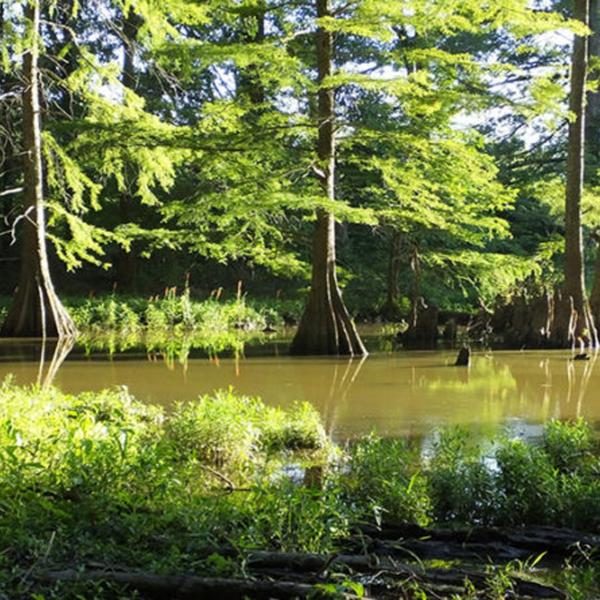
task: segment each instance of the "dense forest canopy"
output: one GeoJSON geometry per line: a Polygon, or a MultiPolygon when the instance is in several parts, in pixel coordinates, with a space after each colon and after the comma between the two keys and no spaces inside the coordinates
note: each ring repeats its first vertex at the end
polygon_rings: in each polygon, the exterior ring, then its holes
{"type": "Polygon", "coordinates": [[[433,306],[445,313],[494,311],[498,328],[514,333],[518,319],[542,311],[544,320],[514,344],[596,344],[595,322],[600,315],[600,266],[594,266],[599,225],[598,186],[600,105],[596,91],[600,38],[597,0],[394,0],[1,0],[0,126],[1,294],[17,293],[3,327],[4,335],[71,335],[75,329],[57,295],[119,292],[153,294],[165,286],[188,284],[199,296],[222,286],[234,293],[238,280],[251,295],[305,298],[308,303],[292,348],[298,353],[364,354],[364,348],[349,315],[406,320],[414,336],[433,306]]]}

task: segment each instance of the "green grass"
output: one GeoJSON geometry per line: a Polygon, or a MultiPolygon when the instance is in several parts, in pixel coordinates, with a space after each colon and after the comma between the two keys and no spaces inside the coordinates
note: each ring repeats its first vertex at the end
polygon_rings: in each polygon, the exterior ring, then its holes
{"type": "Polygon", "coordinates": [[[518,526],[545,525],[600,532],[600,456],[590,428],[583,420],[571,422],[551,421],[546,425],[542,442],[539,446],[511,439],[488,440],[484,446],[476,444],[465,429],[442,430],[430,456],[423,458],[401,440],[370,438],[357,442],[350,450],[348,460],[350,477],[342,478],[349,497],[360,500],[360,508],[364,517],[421,524],[456,524],[500,526],[518,526]]]}
{"type": "MultiPolygon", "coordinates": [[[[37,598],[119,597],[119,589],[99,590],[89,586],[42,587],[31,577],[38,569],[57,569],[91,564],[114,565],[160,573],[243,576],[242,552],[255,548],[286,551],[333,552],[339,549],[355,524],[383,522],[464,525],[563,525],[597,533],[600,529],[600,460],[591,430],[583,421],[549,424],[539,445],[504,439],[480,448],[465,431],[442,432],[427,453],[402,441],[369,437],[341,449],[328,440],[315,409],[304,403],[287,412],[267,406],[259,400],[221,391],[178,406],[171,414],[138,402],[123,390],[67,395],[55,389],[21,388],[5,382],[0,391],[0,597],[37,598]],[[319,473],[322,485],[309,484],[306,473],[319,473]]],[[[564,572],[564,585],[598,585],[598,572],[573,564],[564,572]]]]}
{"type": "Polygon", "coordinates": [[[343,533],[345,518],[337,516],[337,500],[330,491],[317,498],[313,492],[293,482],[282,467],[294,463],[298,468],[327,462],[333,450],[312,407],[301,405],[289,413],[265,406],[262,402],[223,391],[182,406],[167,417],[160,409],[139,404],[123,390],[70,396],[57,391],[15,387],[4,383],[0,392],[0,581],[0,589],[13,598],[23,593],[20,582],[31,568],[98,561],[107,564],[121,564],[163,572],[198,570],[206,573],[239,572],[239,567],[208,559],[219,547],[307,550],[331,549],[338,533],[343,533]]]}

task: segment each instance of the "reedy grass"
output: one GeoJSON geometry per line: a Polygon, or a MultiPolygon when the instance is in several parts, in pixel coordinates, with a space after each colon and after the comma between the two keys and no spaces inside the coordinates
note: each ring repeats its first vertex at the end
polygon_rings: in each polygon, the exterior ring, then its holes
{"type": "MultiPolygon", "coordinates": [[[[188,288],[179,293],[176,288],[166,288],[162,294],[148,297],[113,294],[85,297],[66,296],[63,301],[80,331],[87,335],[112,333],[127,334],[158,334],[166,332],[171,334],[210,333],[221,333],[237,331],[255,332],[297,322],[303,310],[303,301],[272,299],[247,299],[243,294],[226,301],[215,295],[202,300],[192,298],[188,288]]],[[[0,297],[0,323],[6,314],[11,299],[7,297],[0,297]]]]}
{"type": "Polygon", "coordinates": [[[154,332],[167,331],[171,332],[216,331],[222,332],[234,330],[261,330],[268,326],[278,326],[283,322],[275,310],[264,306],[256,308],[243,297],[228,301],[223,301],[213,298],[200,301],[192,299],[188,290],[178,295],[174,288],[166,290],[163,295],[147,298],[112,295],[97,298],[75,299],[66,299],[65,302],[78,328],[87,332],[101,331],[134,332],[154,332]]]}

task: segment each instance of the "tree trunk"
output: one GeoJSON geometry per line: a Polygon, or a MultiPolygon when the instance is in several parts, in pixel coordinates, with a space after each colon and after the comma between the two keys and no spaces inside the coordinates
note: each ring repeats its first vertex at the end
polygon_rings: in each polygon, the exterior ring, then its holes
{"type": "Polygon", "coordinates": [[[389,250],[389,255],[387,279],[387,294],[386,301],[381,311],[384,318],[391,320],[400,319],[399,302],[400,296],[399,279],[402,263],[402,245],[403,237],[400,231],[393,230],[391,234],[389,250]]]}
{"type": "Polygon", "coordinates": [[[24,55],[23,66],[25,86],[23,97],[24,189],[23,235],[21,243],[21,267],[18,286],[6,319],[0,331],[2,337],[69,337],[77,333],[74,324],[57,296],[50,275],[46,241],[41,144],[41,133],[38,72],[40,12],[39,1],[35,0],[26,5],[26,39],[30,41],[31,47],[24,55]]]}
{"type": "Polygon", "coordinates": [[[411,269],[413,273],[413,280],[411,288],[411,314],[409,322],[409,328],[415,329],[418,323],[417,320],[419,309],[423,304],[423,299],[421,295],[421,271],[419,251],[417,245],[413,245],[411,260],[411,269]]]}
{"type": "MultiPolygon", "coordinates": [[[[598,172],[600,168],[600,90],[588,94],[586,110],[585,137],[586,170],[585,177],[586,182],[597,187],[599,181],[598,172]]],[[[600,60],[600,0],[590,0],[590,26],[592,33],[589,39],[589,47],[588,56],[592,59],[600,60]]],[[[590,306],[592,314],[596,323],[600,321],[600,236],[596,235],[597,251],[594,280],[590,300],[590,306]]],[[[597,73],[593,79],[598,80],[597,73]]]]}
{"type": "MultiPolygon", "coordinates": [[[[337,281],[335,247],[335,221],[333,215],[319,208],[313,242],[312,278],[310,296],[298,329],[291,346],[291,353],[298,355],[321,354],[340,355],[363,355],[367,353],[346,308],[337,281]]],[[[319,25],[316,35],[316,42],[319,90],[318,97],[318,110],[319,132],[318,138],[319,178],[322,187],[330,200],[335,198],[334,180],[335,160],[334,107],[334,89],[321,87],[323,82],[332,73],[333,51],[333,34],[319,25]]],[[[331,17],[330,0],[316,0],[317,18],[331,17]]]]}
{"type": "Polygon", "coordinates": [[[590,309],[595,323],[600,322],[600,236],[595,236],[597,248],[596,249],[596,258],[594,270],[594,279],[592,289],[590,296],[590,309]]]}
{"type": "MultiPolygon", "coordinates": [[[[557,301],[557,311],[553,341],[556,346],[565,347],[577,345],[597,347],[597,334],[585,291],[582,229],[581,222],[581,200],[583,189],[585,135],[585,89],[588,60],[588,40],[586,36],[575,36],[571,69],[569,110],[576,117],[569,124],[565,213],[565,255],[564,284],[562,298],[557,301]]],[[[575,18],[589,25],[589,0],[575,0],[575,18]]]]}

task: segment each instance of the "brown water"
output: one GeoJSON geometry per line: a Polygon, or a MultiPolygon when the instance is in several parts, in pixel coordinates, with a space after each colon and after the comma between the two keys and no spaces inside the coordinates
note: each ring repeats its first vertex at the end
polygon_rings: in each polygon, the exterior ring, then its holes
{"type": "MultiPolygon", "coordinates": [[[[286,356],[268,356],[222,359],[192,358],[182,364],[141,353],[108,359],[104,356],[86,356],[74,353],[57,370],[52,382],[67,393],[125,385],[138,399],[167,406],[179,401],[189,400],[218,388],[234,387],[238,393],[261,396],[267,403],[285,407],[297,401],[309,401],[319,409],[328,428],[336,437],[343,438],[374,431],[387,435],[410,435],[423,433],[437,426],[458,424],[489,431],[504,427],[527,437],[539,433],[541,423],[551,418],[567,419],[582,416],[595,423],[600,422],[600,363],[596,357],[587,362],[573,362],[568,352],[546,351],[475,353],[470,369],[452,367],[455,351],[376,353],[361,361],[329,358],[294,358],[286,356]]],[[[17,384],[35,383],[39,376],[39,361],[34,360],[35,355],[14,344],[2,344],[1,348],[0,380],[12,373],[17,384]]]]}

